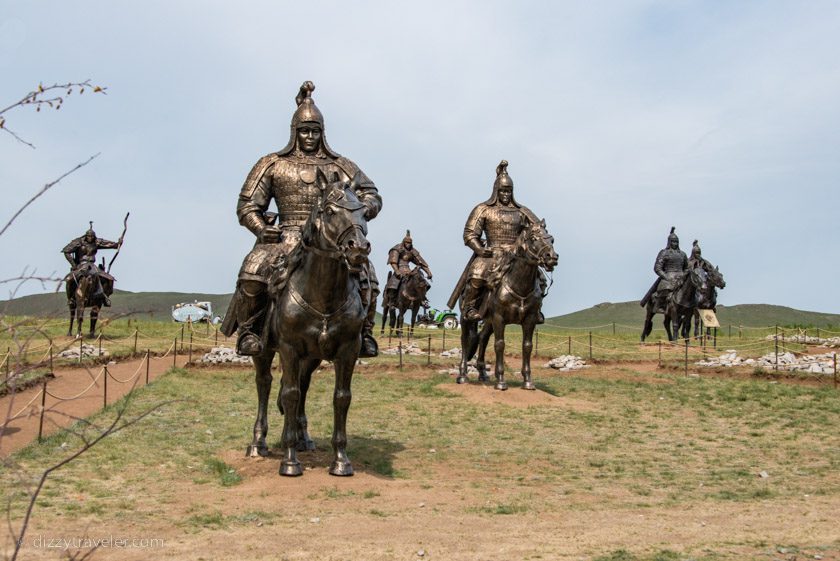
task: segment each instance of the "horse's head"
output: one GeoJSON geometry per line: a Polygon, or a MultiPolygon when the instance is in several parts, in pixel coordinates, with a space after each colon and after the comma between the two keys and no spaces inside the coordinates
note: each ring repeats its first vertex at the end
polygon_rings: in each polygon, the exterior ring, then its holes
{"type": "Polygon", "coordinates": [[[366,237],[367,231],[367,222],[365,217],[366,207],[356,196],[355,187],[360,177],[358,173],[349,184],[336,177],[330,182],[320,169],[317,171],[316,184],[322,192],[318,203],[313,209],[309,221],[309,226],[304,233],[304,244],[326,253],[331,253],[344,259],[351,271],[357,271],[366,263],[371,247],[366,237]]]}
{"type": "Polygon", "coordinates": [[[534,223],[529,222],[520,235],[519,247],[523,250],[523,253],[528,260],[534,264],[542,267],[548,271],[552,271],[558,263],[558,256],[553,247],[554,239],[547,231],[545,220],[534,223]]]}
{"type": "Polygon", "coordinates": [[[708,272],[709,276],[709,282],[715,287],[723,289],[726,285],[722,274],[716,266],[714,269],[708,272]]]}

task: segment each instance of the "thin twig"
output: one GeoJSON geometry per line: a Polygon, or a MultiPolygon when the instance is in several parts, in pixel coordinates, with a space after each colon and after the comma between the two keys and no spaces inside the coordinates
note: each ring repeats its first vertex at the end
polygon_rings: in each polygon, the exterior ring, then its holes
{"type": "Polygon", "coordinates": [[[97,153],[84,162],[78,164],[73,168],[65,173],[55,180],[47,184],[19,209],[12,217],[0,232],[1,237],[9,227],[28,206],[63,179],[74,172],[90,163],[90,162],[101,154],[97,153]]]}

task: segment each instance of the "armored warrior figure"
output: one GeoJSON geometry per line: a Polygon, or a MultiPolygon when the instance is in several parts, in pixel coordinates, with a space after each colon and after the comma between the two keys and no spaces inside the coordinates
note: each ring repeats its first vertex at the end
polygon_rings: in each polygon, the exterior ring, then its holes
{"type": "Polygon", "coordinates": [[[97,280],[92,298],[106,306],[111,306],[109,296],[113,290],[114,278],[103,269],[96,266],[96,254],[99,249],[119,249],[121,243],[98,238],[90,223],[90,227],[83,236],[74,239],[63,248],[62,252],[71,266],[71,270],[65,279],[66,283],[66,293],[69,301],[74,300],[78,279],[85,275],[93,275],[97,280]]]}
{"type": "MultiPolygon", "coordinates": [[[[402,242],[391,248],[388,255],[388,265],[393,269],[389,272],[385,290],[383,307],[396,307],[397,296],[402,279],[412,271],[412,264],[422,270],[428,278],[432,280],[432,274],[428,265],[417,249],[413,247],[413,242],[408,229],[402,242]]],[[[430,307],[427,301],[422,304],[426,308],[430,307]]]]}
{"type": "Polygon", "coordinates": [[[668,246],[664,249],[660,250],[655,261],[654,270],[659,278],[654,283],[651,288],[640,303],[644,308],[652,297],[656,313],[664,313],[668,297],[672,291],[678,287],[685,277],[685,272],[689,266],[687,255],[679,247],[679,239],[675,232],[675,227],[672,227],[668,239],[668,246]]]}
{"type": "MultiPolygon", "coordinates": [[[[481,302],[488,288],[488,278],[503,254],[514,250],[517,238],[522,230],[527,224],[539,223],[538,219],[531,210],[517,202],[513,196],[514,183],[507,172],[508,161],[502,160],[496,169],[496,178],[494,182],[492,196],[487,200],[474,207],[467,220],[464,228],[463,241],[474,252],[447,305],[452,308],[463,291],[462,308],[465,319],[473,321],[481,319],[481,302]]],[[[545,293],[546,281],[541,271],[538,278],[541,290],[545,293]]],[[[544,323],[544,318],[540,312],[539,323],[544,323]]]]}
{"type": "MultiPolygon", "coordinates": [[[[238,328],[237,351],[242,354],[257,355],[263,350],[262,334],[267,302],[267,281],[272,272],[281,277],[286,270],[286,256],[301,243],[301,229],[319,199],[320,191],[316,184],[316,175],[319,170],[331,181],[342,180],[348,182],[355,178],[356,194],[366,208],[366,220],[374,219],[381,209],[382,201],[373,182],[350,160],[333,151],[328,144],[324,131],[324,118],[311,96],[315,86],[307,80],[295,100],[298,106],[291,121],[289,142],[282,150],[262,157],[255,165],[247,177],[239,195],[237,213],[240,223],[255,235],[256,241],[252,250],[245,258],[239,273],[236,291],[222,327],[223,334],[230,335],[238,328]],[[278,214],[267,212],[272,199],[278,208],[278,214]]],[[[373,266],[369,264],[368,270],[361,273],[360,282],[363,302],[369,302],[369,313],[363,332],[361,356],[376,356],[376,343],[371,334],[375,312],[375,304],[379,289],[373,266]]]]}
{"type": "Polygon", "coordinates": [[[703,269],[709,273],[714,268],[711,263],[702,257],[701,250],[698,240],[694,240],[692,250],[688,262],[688,268],[693,269],[698,267],[703,269]]]}

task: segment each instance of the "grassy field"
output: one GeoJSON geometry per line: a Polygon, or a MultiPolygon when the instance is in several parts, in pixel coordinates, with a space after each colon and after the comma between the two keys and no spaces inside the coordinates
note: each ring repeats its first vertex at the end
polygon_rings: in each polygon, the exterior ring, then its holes
{"type": "MultiPolygon", "coordinates": [[[[541,392],[523,392],[515,387],[503,394],[471,384],[463,394],[451,392],[451,377],[412,363],[399,372],[393,362],[358,367],[349,422],[349,453],[358,473],[353,479],[327,477],[333,376],[327,370],[316,377],[309,396],[310,431],[321,452],[302,454],[305,476],[292,480],[276,476],[279,458],[246,461],[242,453],[250,438],[255,402],[252,373],[242,370],[176,370],[136,393],[127,407],[129,416],[164,402],[176,400],[95,448],[51,478],[36,509],[33,534],[162,536],[168,544],[156,558],[197,559],[584,559],[600,561],[758,559],[839,559],[840,539],[836,518],[840,495],[840,393],[829,387],[777,384],[758,379],[688,378],[663,370],[639,372],[630,365],[599,366],[583,373],[565,375],[539,367],[534,375],[541,392]],[[516,400],[538,394],[545,400],[524,405],[516,400]]],[[[33,473],[78,445],[76,437],[59,434],[14,456],[24,473],[33,473]]],[[[11,500],[12,519],[20,519],[23,495],[14,485],[3,485],[3,498],[11,500]]],[[[149,552],[99,550],[100,558],[143,559],[149,552]]],[[[282,420],[272,405],[269,444],[276,447],[282,420]]],[[[100,426],[113,416],[118,403],[93,419],[100,426]]],[[[46,552],[28,547],[25,558],[42,558],[46,552]]]]}

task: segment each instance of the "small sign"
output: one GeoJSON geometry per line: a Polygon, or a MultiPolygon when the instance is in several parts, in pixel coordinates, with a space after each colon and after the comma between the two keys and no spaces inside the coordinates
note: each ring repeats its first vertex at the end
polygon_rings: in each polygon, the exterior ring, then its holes
{"type": "Polygon", "coordinates": [[[714,311],[710,309],[699,309],[698,311],[704,327],[716,328],[721,326],[720,325],[714,311]]]}

